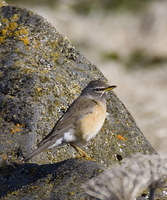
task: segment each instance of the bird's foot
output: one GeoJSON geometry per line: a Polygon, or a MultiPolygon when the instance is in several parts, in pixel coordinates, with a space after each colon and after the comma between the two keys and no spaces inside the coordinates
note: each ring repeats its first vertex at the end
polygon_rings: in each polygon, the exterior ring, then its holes
{"type": "Polygon", "coordinates": [[[96,160],[92,158],[85,152],[77,146],[76,146],[73,144],[70,145],[79,153],[79,156],[74,157],[77,158],[83,158],[89,160],[95,161],[96,160]]]}

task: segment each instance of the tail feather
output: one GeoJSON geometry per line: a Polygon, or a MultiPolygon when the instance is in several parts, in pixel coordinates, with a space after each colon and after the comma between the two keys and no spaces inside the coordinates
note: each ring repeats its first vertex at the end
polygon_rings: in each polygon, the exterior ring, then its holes
{"type": "Polygon", "coordinates": [[[29,160],[33,157],[37,155],[41,152],[47,148],[48,148],[49,144],[47,141],[46,143],[45,143],[39,147],[24,159],[23,158],[23,162],[27,162],[29,160]]]}
{"type": "MultiPolygon", "coordinates": [[[[53,129],[39,144],[38,143],[39,147],[24,159],[21,161],[26,162],[29,160],[33,157],[37,155],[44,150],[50,147],[51,148],[57,146],[59,146],[64,144],[66,143],[62,143],[63,134],[69,131],[67,130],[71,128],[68,126],[66,126],[64,127],[59,130],[56,130],[54,127],[53,129]]],[[[72,126],[73,129],[73,124],[71,124],[69,125],[72,126]]]]}

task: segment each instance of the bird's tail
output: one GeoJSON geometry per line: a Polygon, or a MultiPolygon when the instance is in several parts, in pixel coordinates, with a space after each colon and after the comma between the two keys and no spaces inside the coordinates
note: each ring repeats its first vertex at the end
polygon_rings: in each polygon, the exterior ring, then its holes
{"type": "Polygon", "coordinates": [[[48,148],[49,144],[48,146],[48,142],[45,143],[39,147],[25,158],[25,159],[22,160],[22,162],[26,162],[32,158],[33,157],[37,155],[41,152],[47,148],[48,148]]]}

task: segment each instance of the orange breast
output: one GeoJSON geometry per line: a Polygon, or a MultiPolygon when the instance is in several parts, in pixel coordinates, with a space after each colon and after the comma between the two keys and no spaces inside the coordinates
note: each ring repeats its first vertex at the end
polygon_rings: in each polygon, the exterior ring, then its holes
{"type": "Polygon", "coordinates": [[[93,112],[89,114],[81,120],[81,130],[80,128],[83,137],[82,137],[84,141],[88,142],[88,141],[96,136],[96,135],[100,130],[104,122],[106,114],[106,104],[102,102],[98,102],[98,103],[94,108],[93,112]]]}

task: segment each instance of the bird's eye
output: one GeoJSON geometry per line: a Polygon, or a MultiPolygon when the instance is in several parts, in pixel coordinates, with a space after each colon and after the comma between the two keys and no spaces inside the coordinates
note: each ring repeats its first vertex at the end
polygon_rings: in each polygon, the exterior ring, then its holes
{"type": "Polygon", "coordinates": [[[96,88],[95,91],[100,91],[100,88],[96,88]]]}

